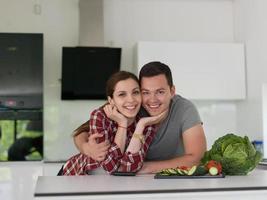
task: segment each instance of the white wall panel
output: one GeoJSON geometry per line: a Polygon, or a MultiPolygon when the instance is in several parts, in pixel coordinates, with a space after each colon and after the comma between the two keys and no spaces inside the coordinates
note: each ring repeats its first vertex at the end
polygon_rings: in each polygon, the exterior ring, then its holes
{"type": "Polygon", "coordinates": [[[144,64],[153,61],[160,61],[167,64],[171,68],[177,93],[190,99],[203,100],[236,100],[245,99],[246,95],[245,80],[245,67],[244,48],[243,44],[227,43],[189,43],[167,42],[139,42],[137,46],[137,60],[138,72],[144,64]]]}

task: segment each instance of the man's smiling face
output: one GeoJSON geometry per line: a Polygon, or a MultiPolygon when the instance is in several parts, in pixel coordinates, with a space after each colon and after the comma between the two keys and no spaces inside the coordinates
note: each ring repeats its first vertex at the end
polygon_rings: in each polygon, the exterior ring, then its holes
{"type": "Polygon", "coordinates": [[[154,76],[150,77],[142,77],[141,81],[141,85],[142,103],[143,106],[151,116],[154,116],[159,114],[169,109],[170,103],[172,98],[175,94],[175,88],[174,86],[170,87],[164,74],[154,76]]]}

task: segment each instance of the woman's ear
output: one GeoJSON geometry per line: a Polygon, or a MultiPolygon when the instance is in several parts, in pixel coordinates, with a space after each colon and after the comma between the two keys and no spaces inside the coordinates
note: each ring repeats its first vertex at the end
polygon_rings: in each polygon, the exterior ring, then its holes
{"type": "Polygon", "coordinates": [[[112,98],[109,96],[108,97],[108,103],[113,106],[114,106],[114,102],[112,98]]]}

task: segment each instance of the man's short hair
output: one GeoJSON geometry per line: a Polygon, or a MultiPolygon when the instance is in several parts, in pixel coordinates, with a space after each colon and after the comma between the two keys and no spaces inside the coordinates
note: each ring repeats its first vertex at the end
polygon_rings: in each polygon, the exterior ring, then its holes
{"type": "Polygon", "coordinates": [[[139,74],[139,80],[141,83],[141,79],[144,77],[151,77],[163,74],[166,78],[169,86],[171,87],[173,86],[173,82],[172,75],[170,68],[165,64],[158,61],[153,61],[148,63],[143,66],[139,74]]]}

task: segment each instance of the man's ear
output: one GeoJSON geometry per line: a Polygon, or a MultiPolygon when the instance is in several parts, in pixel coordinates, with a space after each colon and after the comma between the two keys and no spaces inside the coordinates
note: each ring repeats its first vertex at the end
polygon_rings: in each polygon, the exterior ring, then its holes
{"type": "Polygon", "coordinates": [[[175,94],[175,90],[176,90],[174,85],[173,85],[170,90],[172,98],[175,94]]]}
{"type": "Polygon", "coordinates": [[[108,103],[113,106],[114,106],[114,102],[112,98],[109,96],[108,97],[108,103]]]}

